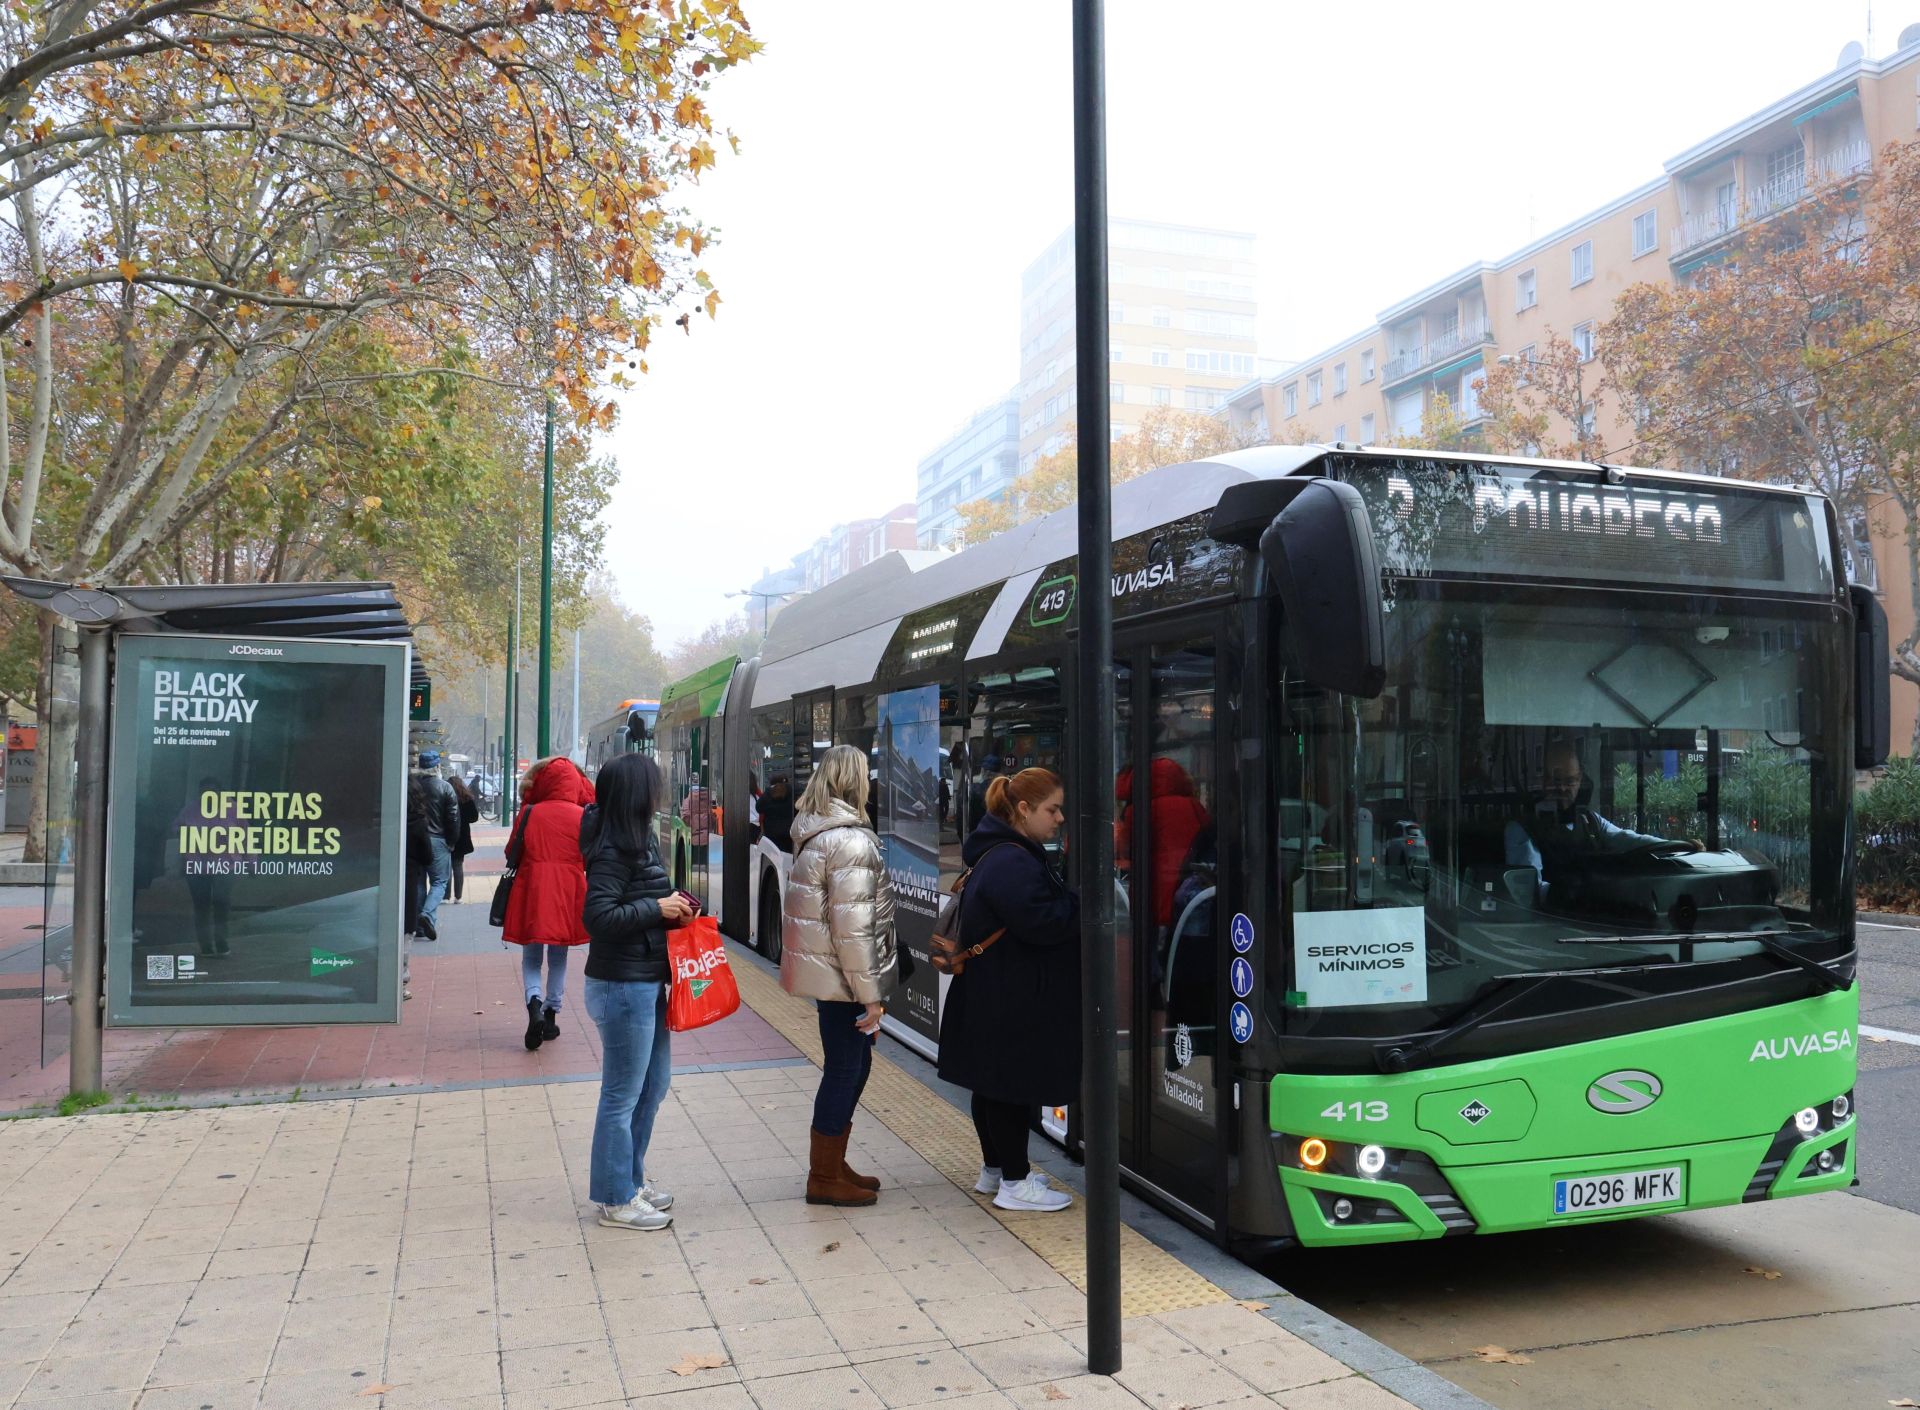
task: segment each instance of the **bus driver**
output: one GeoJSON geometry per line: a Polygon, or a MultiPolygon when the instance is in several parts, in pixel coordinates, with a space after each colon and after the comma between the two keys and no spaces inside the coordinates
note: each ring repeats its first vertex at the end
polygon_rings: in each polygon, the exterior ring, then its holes
{"type": "Polygon", "coordinates": [[[1531,868],[1544,880],[1539,893],[1544,900],[1561,865],[1575,865],[1577,856],[1621,852],[1667,840],[1617,826],[1580,799],[1584,775],[1578,752],[1571,740],[1559,739],[1546,745],[1541,790],[1532,816],[1526,821],[1516,819],[1507,821],[1504,841],[1506,865],[1511,868],[1531,868]]]}

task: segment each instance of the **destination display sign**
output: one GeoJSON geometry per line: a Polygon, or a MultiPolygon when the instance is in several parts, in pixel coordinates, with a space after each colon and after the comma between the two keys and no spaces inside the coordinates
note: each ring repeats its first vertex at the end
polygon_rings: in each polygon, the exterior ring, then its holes
{"type": "Polygon", "coordinates": [[[1648,480],[1613,484],[1555,469],[1529,473],[1409,457],[1399,461],[1368,460],[1341,469],[1365,499],[1386,573],[1402,576],[1461,574],[1721,587],[1827,594],[1835,589],[1825,513],[1809,498],[1648,480]]]}

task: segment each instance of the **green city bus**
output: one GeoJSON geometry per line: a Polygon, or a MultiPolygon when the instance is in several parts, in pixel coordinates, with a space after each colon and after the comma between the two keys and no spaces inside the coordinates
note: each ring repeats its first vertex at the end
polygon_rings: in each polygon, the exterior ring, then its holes
{"type": "Polygon", "coordinates": [[[655,753],[663,773],[667,793],[654,827],[661,853],[675,886],[695,894],[710,911],[718,907],[722,862],[719,830],[724,820],[724,741],[718,724],[739,658],[730,656],[664,688],[654,723],[655,753]]]}
{"type": "MultiPolygon", "coordinates": [[[[744,798],[779,779],[795,794],[823,747],[851,742],[871,757],[875,818],[896,892],[900,940],[918,963],[885,1020],[894,1037],[935,1054],[943,983],[926,960],[931,925],[991,776],[1039,764],[1063,775],[1088,728],[1113,729],[1121,1044],[1120,1149],[1129,1186],[1223,1243],[1246,1250],[1432,1238],[1628,1217],[1842,1188],[1854,1179],[1857,1020],[1851,842],[1853,780],[1887,751],[1887,625],[1870,592],[1848,584],[1831,506],[1815,492],[1591,463],[1277,445],[1164,468],[1114,490],[1114,720],[1085,721],[1073,696],[1079,578],[1071,510],[943,559],[893,554],[789,606],[752,662],[723,662],[701,677],[714,798],[744,798]]],[[[711,854],[727,882],[708,889],[728,934],[777,956],[786,852],[741,809],[727,808],[711,854]]],[[[1072,1148],[1078,1116],[1056,1109],[1042,1123],[1072,1148]]]]}

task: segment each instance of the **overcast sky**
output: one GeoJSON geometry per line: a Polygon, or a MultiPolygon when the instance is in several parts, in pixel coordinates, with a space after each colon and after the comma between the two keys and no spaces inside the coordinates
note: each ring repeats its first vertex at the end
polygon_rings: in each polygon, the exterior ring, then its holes
{"type": "MultiPolygon", "coordinates": [[[[916,462],[1017,380],[1019,273],[1071,219],[1070,28],[1066,0],[745,0],[765,54],[719,81],[711,105],[742,145],[689,194],[691,207],[722,234],[705,261],[725,299],[718,320],[666,331],[606,446],[622,476],[610,513],[608,556],[624,596],[669,643],[744,605],[723,596],[787,561],[835,523],[876,514],[913,497],[916,462]]],[[[1664,161],[1831,70],[1844,43],[1867,37],[1867,0],[1631,0],[1549,7],[1534,0],[1358,0],[1310,6],[1297,0],[1108,0],[1109,197],[1113,214],[1250,231],[1258,236],[1259,351],[1268,358],[1300,358],[1370,323],[1379,309],[1474,260],[1498,257],[1660,175],[1664,161]]],[[[1920,9],[1878,0],[1871,53],[1883,56],[1920,9]]]]}

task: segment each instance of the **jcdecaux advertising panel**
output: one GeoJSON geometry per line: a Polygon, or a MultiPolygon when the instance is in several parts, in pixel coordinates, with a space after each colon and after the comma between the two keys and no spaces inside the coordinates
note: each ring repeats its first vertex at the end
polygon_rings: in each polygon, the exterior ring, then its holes
{"type": "Polygon", "coordinates": [[[397,1022],[399,1016],[409,648],[403,645],[124,634],[118,637],[109,790],[107,945],[108,1022],[116,1027],[397,1022]]]}

